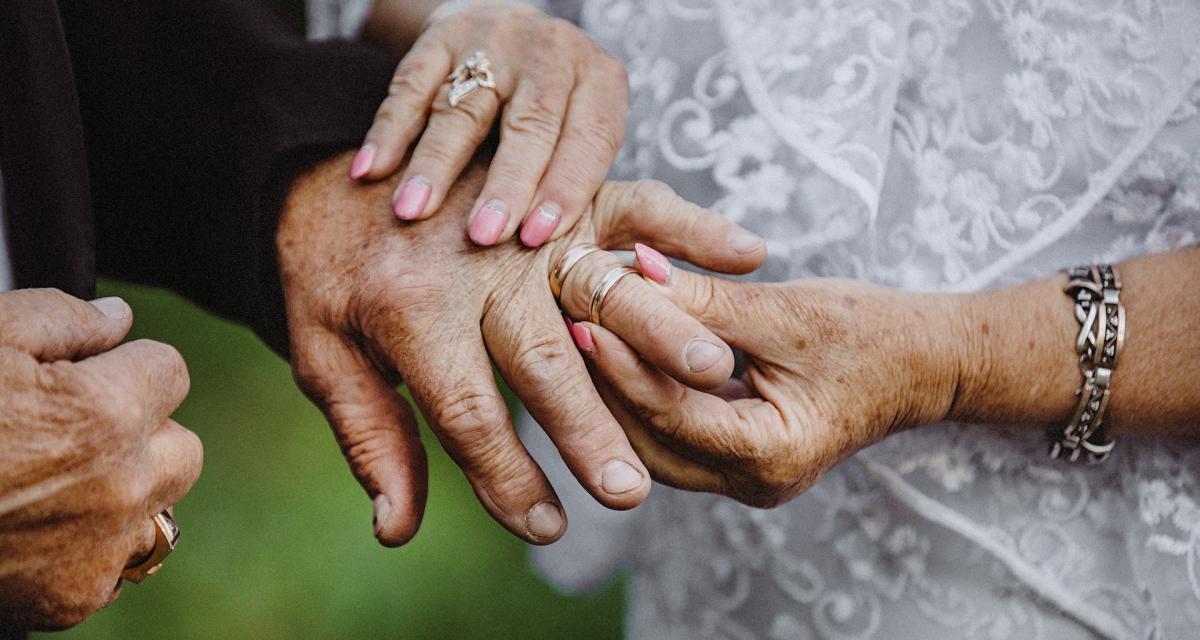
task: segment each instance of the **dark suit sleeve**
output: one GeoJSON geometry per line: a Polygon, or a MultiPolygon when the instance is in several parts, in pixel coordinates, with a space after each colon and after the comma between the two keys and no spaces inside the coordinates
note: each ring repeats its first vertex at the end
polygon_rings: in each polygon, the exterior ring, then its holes
{"type": "Polygon", "coordinates": [[[385,93],[394,64],[382,51],[354,43],[309,43],[265,7],[249,0],[118,1],[62,1],[60,6],[80,99],[95,213],[97,270],[100,274],[170,288],[225,316],[250,326],[275,350],[286,355],[286,329],[272,240],[288,179],[302,166],[359,143],[385,93]]]}

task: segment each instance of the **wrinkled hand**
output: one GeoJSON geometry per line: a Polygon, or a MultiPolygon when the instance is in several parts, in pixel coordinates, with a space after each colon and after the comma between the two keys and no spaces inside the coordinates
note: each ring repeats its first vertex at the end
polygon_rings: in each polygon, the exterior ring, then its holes
{"type": "MultiPolygon", "coordinates": [[[[771,506],[793,498],[814,483],[824,471],[856,451],[896,431],[942,419],[953,404],[966,325],[955,297],[908,294],[850,280],[808,280],[775,285],[735,282],[660,267],[657,274],[669,274],[660,290],[745,355],[745,373],[713,394],[693,389],[666,376],[612,332],[585,322],[576,325],[592,333],[594,345],[585,351],[597,374],[602,394],[626,430],[633,446],[656,479],[679,488],[724,494],[754,506],[771,506]]],[[[584,292],[599,276],[596,266],[585,265],[563,295],[567,310],[575,317],[585,317],[584,292]]],[[[643,272],[660,261],[640,259],[643,272]]]]}
{"type": "Polygon", "coordinates": [[[501,111],[498,148],[483,189],[476,196],[469,225],[470,239],[483,246],[509,239],[524,219],[520,239],[533,248],[565,232],[584,212],[608,172],[623,139],[628,99],[627,79],[623,66],[571,23],[547,16],[527,5],[508,6],[474,6],[435,21],[423,33],[397,67],[390,89],[349,172],[353,178],[381,179],[397,169],[408,147],[419,138],[392,204],[396,215],[405,220],[421,219],[438,212],[452,184],[490,132],[497,113],[501,111]],[[449,104],[447,75],[477,50],[485,51],[494,75],[495,90],[479,88],[454,107],[449,104]]]}
{"type": "MultiPolygon", "coordinates": [[[[445,200],[443,214],[414,227],[398,222],[377,204],[388,196],[389,184],[358,185],[344,177],[348,154],[319,165],[294,183],[276,236],[290,332],[293,370],[299,385],[325,413],[353,472],[374,502],[376,537],[385,545],[399,545],[414,535],[421,519],[426,489],[425,459],[412,411],[393,386],[402,377],[440,442],[463,470],[485,508],[507,529],[533,543],[548,543],[560,537],[567,523],[553,488],[518,439],[492,374],[489,355],[507,382],[549,434],[580,483],[606,507],[627,508],[638,504],[650,490],[649,476],[595,390],[547,285],[549,267],[569,246],[589,240],[608,248],[628,248],[636,241],[664,243],[670,238],[688,238],[695,250],[682,256],[708,268],[741,273],[755,268],[766,255],[760,240],[757,249],[738,254],[727,238],[747,233],[715,215],[698,210],[654,183],[610,184],[601,190],[591,211],[569,235],[534,252],[514,244],[485,250],[474,246],[463,236],[462,221],[483,180],[483,167],[471,167],[445,200]]],[[[732,351],[698,322],[675,307],[639,278],[624,278],[631,302],[614,329],[664,370],[697,387],[716,387],[727,379],[733,367],[732,351]],[[716,353],[701,367],[688,365],[686,348],[696,340],[708,342],[716,353]]]]}
{"type": "Polygon", "coordinates": [[[59,629],[75,625],[117,596],[119,572],[143,559],[153,547],[156,532],[150,518],[180,500],[199,477],[203,454],[199,438],[168,418],[186,396],[189,383],[185,363],[173,348],[145,339],[117,346],[131,328],[132,314],[125,302],[112,298],[87,303],[55,290],[21,290],[0,294],[0,475],[0,630],[59,629]]]}

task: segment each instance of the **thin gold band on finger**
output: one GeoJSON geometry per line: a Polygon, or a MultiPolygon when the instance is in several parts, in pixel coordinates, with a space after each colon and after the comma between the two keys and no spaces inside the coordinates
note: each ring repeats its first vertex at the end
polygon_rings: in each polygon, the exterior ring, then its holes
{"type": "Polygon", "coordinates": [[[619,280],[628,275],[640,273],[637,270],[626,265],[621,265],[612,268],[606,273],[598,286],[593,291],[589,308],[589,319],[593,324],[601,325],[601,309],[604,299],[619,280]]]}
{"type": "Polygon", "coordinates": [[[549,280],[551,292],[556,300],[560,298],[564,282],[571,269],[584,257],[589,254],[600,250],[597,245],[590,243],[583,243],[570,248],[558,259],[551,270],[549,280]]]}

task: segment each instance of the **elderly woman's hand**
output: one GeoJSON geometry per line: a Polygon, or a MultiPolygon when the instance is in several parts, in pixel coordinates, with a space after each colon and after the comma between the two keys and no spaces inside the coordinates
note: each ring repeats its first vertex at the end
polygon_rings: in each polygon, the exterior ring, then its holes
{"type": "Polygon", "coordinates": [[[500,142],[484,186],[471,208],[467,234],[477,245],[492,245],[511,237],[522,222],[520,239],[533,248],[563,233],[580,217],[603,181],[623,140],[628,98],[627,79],[622,64],[568,22],[549,17],[528,6],[479,6],[437,19],[424,31],[399,64],[386,97],[351,166],[351,178],[380,179],[397,170],[410,144],[417,143],[393,198],[394,213],[403,220],[418,220],[437,212],[449,189],[492,128],[494,119],[500,113],[500,142]],[[485,51],[495,83],[494,89],[478,88],[455,105],[450,105],[448,74],[478,51],[485,51]]]}
{"type": "MultiPolygon", "coordinates": [[[[839,460],[897,430],[942,419],[952,406],[962,355],[959,348],[965,324],[955,297],[907,294],[849,280],[817,280],[775,284],[733,282],[673,269],[659,253],[640,245],[637,262],[648,278],[663,283],[661,291],[745,355],[745,373],[711,394],[689,387],[665,375],[607,329],[585,321],[574,324],[577,343],[594,367],[602,395],[624,427],[636,451],[657,480],[680,488],[721,493],[756,506],[771,506],[799,494],[839,460]]],[[[596,256],[572,272],[562,300],[573,317],[586,317],[587,295],[613,256],[596,256]]],[[[622,301],[629,292],[615,287],[605,308],[605,325],[627,311],[622,301]]]]}

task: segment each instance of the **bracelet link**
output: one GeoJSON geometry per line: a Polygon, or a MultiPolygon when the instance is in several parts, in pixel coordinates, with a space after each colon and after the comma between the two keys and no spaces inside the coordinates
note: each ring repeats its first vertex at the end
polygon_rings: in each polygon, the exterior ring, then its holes
{"type": "Polygon", "coordinates": [[[1063,291],[1075,301],[1075,315],[1081,326],[1075,345],[1083,381],[1076,393],[1079,400],[1071,419],[1061,431],[1051,433],[1050,457],[1076,461],[1083,458],[1090,462],[1102,462],[1113,451],[1114,441],[1110,435],[1106,415],[1111,393],[1112,378],[1125,338],[1125,311],[1120,299],[1121,284],[1116,268],[1110,265],[1076,267],[1068,270],[1069,282],[1063,291]]]}

